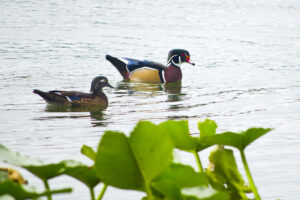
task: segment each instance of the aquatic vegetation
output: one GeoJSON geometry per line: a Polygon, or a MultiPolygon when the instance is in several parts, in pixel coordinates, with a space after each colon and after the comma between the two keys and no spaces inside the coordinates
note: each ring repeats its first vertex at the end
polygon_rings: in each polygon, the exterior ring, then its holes
{"type": "Polygon", "coordinates": [[[83,183],[89,189],[92,200],[96,199],[94,189],[100,182],[104,184],[96,200],[102,199],[108,186],[119,188],[145,192],[144,200],[157,200],[161,199],[184,200],[211,200],[220,199],[227,200],[249,199],[246,193],[253,193],[256,200],[261,200],[251,175],[244,151],[247,146],[272,129],[252,128],[239,133],[227,132],[216,134],[217,126],[215,122],[208,119],[202,122],[197,122],[200,134],[196,137],[190,135],[188,121],[166,121],[157,125],[147,121],[140,121],[129,135],[116,131],[106,131],[99,143],[97,151],[86,145],[82,146],[81,153],[89,158],[95,163],[91,167],[74,160],[65,160],[58,163],[45,164],[41,161],[12,151],[0,144],[0,161],[24,168],[41,179],[45,186],[46,191],[41,193],[29,191],[25,192],[24,185],[13,182],[0,176],[0,188],[9,187],[16,187],[14,194],[10,193],[9,190],[0,189],[0,195],[11,195],[12,199],[29,199],[47,195],[48,200],[52,198],[52,194],[64,192],[70,192],[70,189],[50,190],[48,180],[64,174],[72,177],[83,183]],[[174,149],[185,151],[194,154],[198,170],[189,165],[182,163],[176,163],[173,158],[174,149]],[[249,184],[247,185],[238,169],[233,150],[226,148],[227,146],[236,148],[240,153],[249,184]],[[218,146],[211,151],[209,158],[210,163],[208,167],[204,169],[198,152],[214,145],[218,146]]]}
{"type": "Polygon", "coordinates": [[[4,180],[8,179],[13,181],[14,182],[22,184],[27,184],[28,182],[28,181],[24,179],[21,173],[15,169],[10,167],[0,167],[0,183],[3,179],[4,180]]]}
{"type": "Polygon", "coordinates": [[[31,186],[24,185],[10,181],[11,180],[7,180],[0,182],[0,200],[3,198],[3,199],[7,199],[7,197],[3,195],[8,195],[13,199],[35,199],[38,197],[45,196],[49,196],[53,194],[66,193],[68,193],[72,191],[70,188],[64,189],[56,190],[41,192],[37,192],[35,188],[31,186]]]}

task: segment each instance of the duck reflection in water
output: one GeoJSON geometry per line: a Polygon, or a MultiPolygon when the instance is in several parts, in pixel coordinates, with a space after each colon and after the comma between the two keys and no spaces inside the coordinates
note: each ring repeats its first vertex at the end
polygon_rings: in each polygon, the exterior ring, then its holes
{"type": "Polygon", "coordinates": [[[104,127],[107,126],[108,122],[106,122],[108,118],[108,117],[104,112],[106,108],[104,107],[99,106],[77,107],[73,107],[61,105],[53,105],[49,104],[51,105],[47,105],[46,110],[48,112],[67,112],[80,113],[89,112],[90,114],[89,116],[85,115],[80,115],[64,116],[66,117],[59,116],[59,118],[84,118],[89,117],[92,119],[91,124],[94,126],[100,126],[104,127]]]}
{"type": "Polygon", "coordinates": [[[162,84],[156,83],[151,83],[135,82],[131,82],[124,80],[120,82],[119,82],[117,86],[117,90],[116,93],[123,94],[124,94],[124,90],[127,94],[132,95],[134,95],[140,93],[146,94],[147,95],[152,96],[158,93],[163,90],[162,84]]]}
{"type": "Polygon", "coordinates": [[[185,94],[181,92],[182,87],[181,82],[180,80],[179,82],[169,83],[165,83],[164,86],[164,90],[168,95],[168,101],[171,102],[181,101],[183,96],[185,96],[185,94]]]}
{"type": "Polygon", "coordinates": [[[162,94],[162,92],[165,92],[168,96],[167,102],[168,101],[180,101],[182,96],[184,96],[185,95],[181,93],[181,81],[161,84],[162,83],[150,83],[134,82],[122,81],[118,83],[116,93],[123,94],[125,93],[121,91],[126,91],[127,94],[132,95],[138,93],[142,93],[143,95],[150,96],[154,96],[162,94]]]}
{"type": "Polygon", "coordinates": [[[117,86],[117,90],[115,90],[115,94],[120,94],[120,98],[124,96],[124,94],[139,96],[147,98],[147,97],[160,96],[164,98],[165,98],[165,94],[167,95],[167,99],[164,101],[167,102],[168,108],[171,111],[176,111],[180,110],[185,107],[184,106],[183,104],[177,103],[183,100],[186,94],[182,93],[182,83],[181,81],[169,83],[146,83],[136,82],[120,81],[117,86]]]}

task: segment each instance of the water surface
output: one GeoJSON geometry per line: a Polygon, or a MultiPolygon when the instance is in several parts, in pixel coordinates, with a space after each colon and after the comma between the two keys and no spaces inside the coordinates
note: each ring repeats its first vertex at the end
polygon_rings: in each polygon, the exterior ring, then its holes
{"type": "MultiPolygon", "coordinates": [[[[238,1],[226,1],[222,0],[204,1],[129,1],[48,1],[29,0],[31,1],[0,1],[0,103],[0,143],[14,150],[51,162],[72,158],[89,163],[80,153],[81,146],[85,144],[96,148],[104,130],[119,130],[129,134],[138,120],[150,120],[157,123],[170,119],[189,119],[191,133],[197,133],[197,120],[209,118],[219,123],[218,131],[239,131],[255,126],[270,127],[276,129],[250,146],[246,151],[255,182],[263,199],[268,200],[282,199],[291,200],[299,199],[298,187],[300,183],[300,139],[299,135],[300,117],[300,2],[296,0],[238,1]],[[183,79],[181,85],[170,86],[157,84],[123,83],[121,77],[111,64],[105,60],[105,54],[152,60],[165,64],[168,51],[174,48],[188,49],[196,66],[182,65],[183,79]],[[60,111],[48,109],[41,98],[31,93],[33,89],[49,90],[56,89],[88,91],[92,79],[98,75],[106,75],[115,89],[105,89],[110,103],[107,109],[97,112],[60,111]]],[[[55,199],[88,199],[88,190],[70,178],[63,176],[50,182],[53,188],[64,187],[72,185],[75,189],[71,195],[56,196],[55,199]]],[[[140,199],[143,194],[109,188],[104,199],[140,199]]],[[[182,161],[194,165],[193,157],[182,153],[182,161]]],[[[39,185],[40,182],[24,171],[25,175],[33,185],[39,185]]],[[[202,156],[204,165],[209,151],[204,151],[202,156]]]]}

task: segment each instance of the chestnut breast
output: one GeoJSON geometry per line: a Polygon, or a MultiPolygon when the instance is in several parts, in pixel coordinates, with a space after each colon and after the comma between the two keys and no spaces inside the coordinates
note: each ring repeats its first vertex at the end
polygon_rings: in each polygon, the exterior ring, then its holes
{"type": "Polygon", "coordinates": [[[173,82],[180,81],[182,78],[182,72],[180,68],[172,65],[171,65],[165,69],[164,74],[165,82],[173,82]]]}

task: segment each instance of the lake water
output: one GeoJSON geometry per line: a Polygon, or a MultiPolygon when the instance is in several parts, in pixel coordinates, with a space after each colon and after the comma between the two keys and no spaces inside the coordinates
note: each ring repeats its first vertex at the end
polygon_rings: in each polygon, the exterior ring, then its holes
{"type": "MultiPolygon", "coordinates": [[[[245,151],[254,179],[263,200],[295,200],[300,198],[300,74],[300,0],[235,1],[215,0],[205,1],[201,0],[183,1],[174,0],[158,1],[135,0],[127,1],[118,0],[104,1],[91,0],[83,1],[49,1],[30,0],[26,1],[0,1],[0,143],[14,150],[51,162],[72,158],[90,164],[89,160],[80,154],[80,149],[83,144],[96,148],[104,130],[119,130],[128,134],[139,120],[150,120],[157,123],[170,119],[188,119],[192,133],[197,133],[197,120],[208,118],[215,120],[219,124],[218,132],[227,131],[239,131],[255,126],[270,127],[276,129],[249,146],[245,151]],[[183,77],[181,87],[171,88],[160,85],[124,83],[117,71],[105,58],[105,54],[152,60],[166,64],[167,52],[174,48],[188,49],[196,66],[182,65],[183,77]],[[106,75],[115,89],[104,89],[109,99],[109,108],[97,113],[83,112],[53,112],[47,108],[44,102],[39,96],[32,94],[32,89],[51,90],[56,89],[89,91],[90,82],[97,75],[106,75]]],[[[88,190],[79,183],[70,178],[63,176],[50,181],[50,187],[55,188],[72,186],[75,191],[71,194],[57,196],[53,199],[89,199],[88,190]]],[[[144,194],[109,188],[103,199],[140,199],[144,194]]],[[[22,171],[29,182],[43,189],[41,182],[25,171],[22,171]]],[[[193,157],[182,153],[181,158],[184,163],[195,165],[193,157]]],[[[209,151],[204,151],[201,155],[205,167],[208,163],[207,158],[209,151]]],[[[239,167],[243,170],[240,160],[239,167]]]]}

